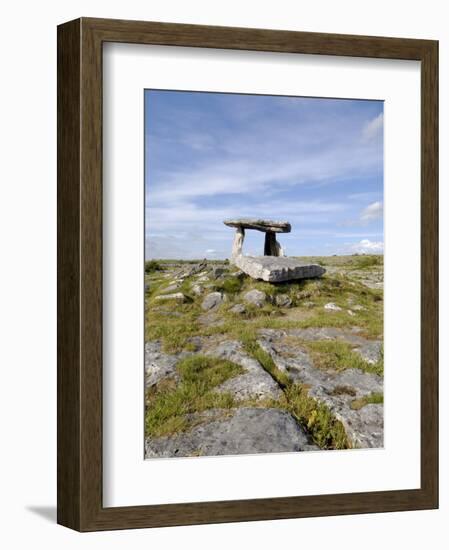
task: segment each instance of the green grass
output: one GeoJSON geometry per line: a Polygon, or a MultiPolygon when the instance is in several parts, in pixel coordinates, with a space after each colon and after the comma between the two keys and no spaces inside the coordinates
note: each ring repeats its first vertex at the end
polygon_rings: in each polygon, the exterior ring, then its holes
{"type": "Polygon", "coordinates": [[[197,321],[199,313],[196,307],[191,303],[179,304],[171,302],[164,302],[163,304],[158,303],[156,308],[151,302],[147,305],[145,316],[145,340],[161,340],[164,352],[175,353],[184,350],[189,343],[189,338],[197,335],[202,331],[197,321]]]}
{"type": "Polygon", "coordinates": [[[371,394],[358,399],[353,400],[351,403],[351,408],[354,410],[359,410],[365,406],[369,404],[382,404],[384,401],[382,393],[371,393],[371,394]]]}
{"type": "Polygon", "coordinates": [[[243,281],[237,277],[233,276],[235,277],[230,277],[219,281],[215,283],[213,290],[223,292],[230,294],[235,294],[241,291],[243,285],[243,281]]]}
{"type": "Polygon", "coordinates": [[[212,390],[227,380],[242,373],[244,369],[230,361],[198,355],[194,355],[180,361],[177,367],[181,378],[180,382],[176,383],[172,380],[161,383],[147,392],[146,399],[145,430],[146,436],[158,437],[189,429],[194,425],[194,421],[186,416],[190,413],[198,413],[212,408],[229,409],[235,405],[233,397],[227,393],[219,393],[212,390]]]}
{"type": "Polygon", "coordinates": [[[355,264],[355,269],[368,269],[379,266],[383,266],[383,256],[375,255],[362,255],[356,257],[355,264]]]}
{"type": "Polygon", "coordinates": [[[336,419],[324,403],[319,403],[308,395],[308,390],[307,386],[300,384],[292,384],[286,388],[285,393],[288,404],[287,409],[310,433],[314,442],[322,449],[346,449],[351,447],[344,428],[340,421],[336,419]]]}
{"type": "Polygon", "coordinates": [[[383,375],[383,359],[372,365],[366,361],[357,353],[353,350],[353,346],[345,342],[334,340],[323,340],[321,341],[302,341],[302,345],[306,347],[310,353],[315,367],[325,370],[330,369],[339,372],[344,370],[353,368],[361,370],[365,372],[383,375]]]}

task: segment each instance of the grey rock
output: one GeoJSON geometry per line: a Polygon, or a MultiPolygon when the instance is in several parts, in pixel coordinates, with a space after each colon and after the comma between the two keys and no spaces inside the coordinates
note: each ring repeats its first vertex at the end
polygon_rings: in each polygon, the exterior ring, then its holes
{"type": "Polygon", "coordinates": [[[202,286],[197,284],[193,284],[191,287],[192,292],[196,295],[201,295],[203,291],[203,287],[202,286]]]}
{"type": "Polygon", "coordinates": [[[243,374],[230,379],[225,382],[218,387],[216,391],[229,392],[237,399],[245,399],[250,398],[261,399],[268,398],[277,399],[282,396],[282,391],[278,385],[274,380],[263,368],[257,360],[249,356],[243,351],[241,343],[234,341],[226,341],[221,343],[215,348],[208,350],[206,354],[212,356],[231,361],[241,366],[244,370],[243,374]]]}
{"type": "Polygon", "coordinates": [[[266,301],[267,296],[264,292],[256,289],[254,289],[247,292],[243,295],[243,299],[247,302],[257,306],[258,307],[262,307],[266,301]]]}
{"type": "Polygon", "coordinates": [[[271,341],[275,341],[286,336],[293,336],[301,340],[311,341],[328,340],[340,340],[356,346],[361,346],[370,342],[370,341],[362,337],[357,334],[358,330],[354,330],[355,326],[350,332],[339,328],[329,327],[308,327],[310,328],[290,329],[286,330],[272,329],[260,329],[259,334],[263,337],[268,339],[271,341]]]}
{"type": "Polygon", "coordinates": [[[341,307],[336,305],[336,304],[331,302],[324,305],[324,309],[330,311],[342,311],[342,309],[341,307]]]}
{"type": "Polygon", "coordinates": [[[249,256],[239,255],[232,259],[235,265],[248,275],[255,279],[260,279],[265,281],[274,283],[307,278],[313,278],[322,276],[326,270],[321,266],[314,264],[305,264],[299,260],[293,258],[270,256],[249,256]]]}
{"type": "Polygon", "coordinates": [[[213,268],[212,266],[211,274],[214,279],[216,279],[222,276],[227,270],[223,268],[218,266],[214,266],[213,268]]]}
{"type": "Polygon", "coordinates": [[[175,284],[171,284],[160,291],[161,294],[166,294],[171,293],[179,288],[180,284],[178,283],[173,283],[175,284]]]}
{"type": "Polygon", "coordinates": [[[226,226],[237,228],[258,230],[263,232],[282,233],[287,233],[291,231],[291,226],[289,222],[284,221],[280,221],[266,220],[255,218],[241,218],[237,219],[228,219],[223,222],[226,226]]]}
{"type": "Polygon", "coordinates": [[[145,387],[147,388],[153,386],[163,379],[172,377],[179,378],[178,374],[176,370],[176,365],[182,357],[183,357],[187,354],[178,354],[172,355],[161,352],[161,343],[158,341],[151,341],[145,343],[145,387]]]}
{"type": "Polygon", "coordinates": [[[223,295],[219,292],[212,292],[205,297],[201,305],[201,308],[205,311],[207,311],[217,307],[222,303],[223,299],[223,295]]]}
{"type": "Polygon", "coordinates": [[[352,310],[357,311],[362,311],[366,309],[364,306],[357,304],[352,307],[352,310]]]}
{"type": "Polygon", "coordinates": [[[305,432],[289,413],[276,409],[250,408],[241,408],[222,412],[222,417],[214,420],[217,416],[217,410],[208,411],[212,421],[203,423],[189,431],[172,436],[152,439],[147,437],[145,446],[146,458],[159,457],[190,456],[210,456],[280,452],[295,452],[319,449],[315,446],[310,444],[305,432]]]}
{"type": "Polygon", "coordinates": [[[278,369],[285,374],[294,382],[304,382],[309,379],[308,372],[312,369],[315,371],[311,360],[307,352],[299,347],[295,347],[292,354],[292,348],[286,346],[280,342],[278,344],[265,338],[260,338],[258,341],[259,346],[272,357],[278,369]]]}
{"type": "Polygon", "coordinates": [[[367,362],[371,364],[377,363],[381,359],[382,353],[382,342],[378,341],[367,341],[367,342],[358,347],[354,348],[353,351],[357,353],[367,362]]]}
{"type": "Polygon", "coordinates": [[[246,311],[246,309],[244,305],[239,303],[240,304],[236,304],[229,310],[233,313],[240,314],[244,314],[246,311]]]}
{"type": "Polygon", "coordinates": [[[282,307],[289,307],[292,305],[292,301],[288,294],[277,294],[275,298],[275,302],[277,306],[282,307]]]}
{"type": "Polygon", "coordinates": [[[185,301],[185,297],[183,293],[177,292],[179,293],[167,294],[163,294],[156,297],[155,300],[159,301],[170,300],[174,301],[183,302],[185,301]]]}
{"type": "Polygon", "coordinates": [[[309,396],[326,405],[335,417],[342,422],[349,439],[355,447],[383,447],[383,406],[371,404],[356,410],[351,409],[352,401],[369,395],[373,393],[383,393],[383,379],[378,375],[364,372],[358,369],[347,369],[340,372],[332,371],[325,371],[315,368],[307,352],[298,345],[287,344],[283,338],[288,335],[296,335],[303,339],[315,340],[330,339],[339,339],[359,344],[361,348],[372,343],[354,334],[347,334],[339,329],[325,328],[321,329],[296,329],[285,331],[270,329],[259,330],[258,344],[270,355],[278,369],[288,374],[293,382],[304,384],[308,387],[309,396]],[[351,388],[351,393],[341,392],[341,388],[351,388]]]}

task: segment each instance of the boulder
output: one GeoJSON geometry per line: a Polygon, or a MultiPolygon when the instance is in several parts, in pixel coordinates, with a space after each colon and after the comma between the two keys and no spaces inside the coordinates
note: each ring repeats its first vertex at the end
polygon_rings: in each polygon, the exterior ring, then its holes
{"type": "Polygon", "coordinates": [[[203,289],[201,285],[195,284],[191,287],[192,292],[196,295],[201,295],[203,291],[203,289]]]}
{"type": "Polygon", "coordinates": [[[212,292],[205,297],[201,305],[201,307],[204,311],[208,311],[219,306],[222,303],[223,299],[223,295],[219,292],[212,292]]]}
{"type": "Polygon", "coordinates": [[[288,294],[277,294],[275,298],[275,302],[277,306],[282,307],[289,307],[292,305],[292,301],[288,294]]]}
{"type": "Polygon", "coordinates": [[[233,313],[240,314],[244,314],[246,311],[246,309],[244,305],[239,303],[240,304],[236,304],[229,310],[233,313]]]}
{"type": "Polygon", "coordinates": [[[255,289],[254,289],[245,293],[243,296],[244,301],[245,301],[258,307],[262,307],[266,301],[267,297],[265,293],[262,291],[255,289]]]}

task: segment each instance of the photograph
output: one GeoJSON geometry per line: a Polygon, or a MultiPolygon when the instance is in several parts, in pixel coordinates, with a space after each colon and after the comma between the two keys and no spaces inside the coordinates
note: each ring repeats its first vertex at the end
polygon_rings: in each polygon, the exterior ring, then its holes
{"type": "Polygon", "coordinates": [[[144,459],[367,449],[384,447],[384,347],[383,326],[384,220],[384,101],[360,98],[326,98],[178,90],[146,89],[144,93],[144,149],[145,243],[143,272],[144,326],[144,459]]]}

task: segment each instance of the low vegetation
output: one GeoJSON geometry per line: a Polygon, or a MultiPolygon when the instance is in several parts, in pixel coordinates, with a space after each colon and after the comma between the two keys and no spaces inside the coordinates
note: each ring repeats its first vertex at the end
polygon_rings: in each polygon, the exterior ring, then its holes
{"type": "MultiPolygon", "coordinates": [[[[266,401],[248,400],[236,403],[231,395],[216,391],[217,386],[242,372],[242,368],[232,362],[196,354],[182,360],[178,365],[179,381],[165,380],[146,392],[145,434],[157,437],[187,430],[203,421],[200,413],[212,409],[228,410],[236,406],[274,406],[289,411],[308,432],[315,443],[321,448],[343,449],[350,446],[344,427],[333,415],[327,406],[310,397],[307,386],[292,383],[286,373],[277,368],[272,357],[257,344],[257,330],[262,329],[287,329],[332,327],[350,331],[356,326],[358,335],[374,340],[383,339],[383,292],[376,280],[382,280],[383,260],[381,256],[354,256],[307,259],[326,266],[327,272],[321,279],[300,281],[276,285],[254,280],[246,276],[235,276],[235,268],[228,266],[225,276],[211,277],[201,284],[203,292],[199,295],[191,288],[199,282],[197,274],[180,279],[174,292],[181,292],[185,298],[184,303],[156,299],[172,282],[183,265],[196,262],[162,260],[145,262],[145,340],[160,340],[165,352],[195,351],[195,337],[210,337],[240,341],[247,354],[255,358],[283,390],[283,399],[266,401]],[[204,296],[213,291],[226,295],[226,300],[208,313],[201,306],[204,296]],[[261,308],[244,302],[243,295],[252,288],[264,292],[268,298],[261,308]],[[277,295],[287,295],[291,306],[283,308],[276,305],[277,295]],[[244,312],[236,313],[231,311],[236,304],[244,304],[244,312]],[[336,311],[323,307],[330,302],[336,306],[336,311]]],[[[351,368],[383,376],[383,357],[375,364],[368,363],[354,350],[354,346],[344,341],[330,340],[305,341],[298,338],[293,342],[307,350],[316,368],[338,372],[351,368]]],[[[351,400],[351,408],[358,410],[370,403],[383,403],[383,394],[373,394],[364,398],[351,400]]],[[[336,386],[333,395],[357,396],[355,390],[348,386],[336,386]]],[[[213,266],[218,262],[207,262],[213,266]]]]}
{"type": "Polygon", "coordinates": [[[240,374],[243,368],[229,361],[197,355],[193,355],[181,361],[177,367],[181,380],[176,383],[173,379],[164,381],[147,391],[146,401],[145,431],[147,436],[162,436],[185,430],[199,422],[198,418],[189,418],[189,414],[196,413],[215,408],[222,409],[228,409],[234,406],[234,400],[229,394],[215,392],[214,389],[228,379],[240,374]]]}
{"type": "Polygon", "coordinates": [[[383,394],[379,393],[374,393],[352,401],[350,407],[354,410],[359,410],[365,406],[369,404],[379,404],[383,403],[383,394]]]}
{"type": "Polygon", "coordinates": [[[383,375],[383,361],[379,361],[373,364],[369,363],[353,350],[354,346],[342,341],[334,340],[326,340],[324,341],[315,341],[309,342],[303,341],[302,345],[307,348],[310,352],[315,366],[322,369],[340,371],[353,368],[372,373],[383,375]]]}

